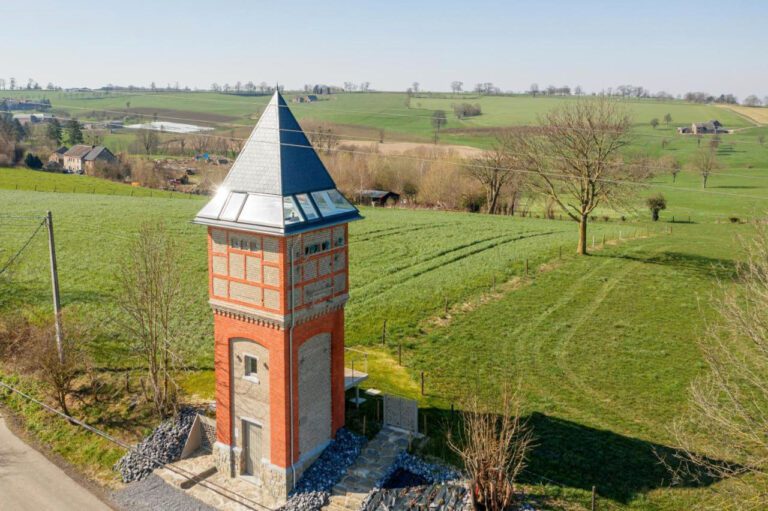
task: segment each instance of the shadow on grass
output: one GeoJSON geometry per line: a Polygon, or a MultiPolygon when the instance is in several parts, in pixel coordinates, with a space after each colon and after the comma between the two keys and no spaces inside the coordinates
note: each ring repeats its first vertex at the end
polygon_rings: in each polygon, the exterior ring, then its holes
{"type": "Polygon", "coordinates": [[[723,280],[732,280],[737,277],[736,262],[730,259],[715,258],[694,254],[679,252],[673,252],[667,251],[660,253],[656,253],[650,256],[645,256],[642,254],[593,254],[597,257],[607,257],[624,259],[649,264],[663,265],[686,270],[692,270],[706,276],[723,280]]]}
{"type": "Polygon", "coordinates": [[[717,481],[689,465],[691,475],[686,479],[673,480],[673,474],[661,463],[660,458],[672,464],[681,453],[674,448],[621,435],[610,431],[596,429],[572,422],[538,413],[534,413],[529,419],[538,442],[531,454],[529,465],[523,477],[526,483],[547,483],[549,479],[560,485],[590,491],[593,485],[597,487],[598,493],[603,496],[626,504],[636,496],[654,489],[668,487],[674,484],[679,487],[695,488],[709,485],[717,481]]]}
{"type": "MultiPolygon", "coordinates": [[[[625,504],[641,495],[653,490],[671,487],[696,488],[710,485],[718,481],[688,462],[677,476],[663,463],[662,459],[672,467],[681,468],[681,459],[687,459],[682,451],[668,446],[622,435],[611,431],[597,429],[566,420],[535,412],[528,417],[528,424],[532,427],[535,439],[529,458],[527,467],[520,478],[520,482],[534,485],[560,486],[564,489],[576,489],[589,493],[595,485],[600,496],[625,504]]],[[[454,435],[458,433],[460,414],[452,415],[449,410],[431,408],[419,410],[420,415],[428,414],[431,425],[428,441],[420,453],[439,457],[458,467],[461,462],[453,452],[445,446],[445,438],[450,425],[454,435]]]]}

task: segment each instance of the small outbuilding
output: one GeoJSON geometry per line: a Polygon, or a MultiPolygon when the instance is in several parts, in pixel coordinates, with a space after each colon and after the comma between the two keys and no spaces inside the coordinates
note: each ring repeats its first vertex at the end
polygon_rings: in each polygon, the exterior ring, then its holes
{"type": "Polygon", "coordinates": [[[392,205],[398,203],[400,199],[400,194],[392,191],[380,190],[361,190],[359,199],[361,204],[376,206],[381,206],[392,205]]]}

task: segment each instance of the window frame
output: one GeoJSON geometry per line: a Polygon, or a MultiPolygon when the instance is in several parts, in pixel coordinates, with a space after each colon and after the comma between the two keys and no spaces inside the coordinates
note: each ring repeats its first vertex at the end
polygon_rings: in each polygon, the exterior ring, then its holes
{"type": "Polygon", "coordinates": [[[243,375],[243,379],[247,380],[253,383],[261,383],[258,376],[259,370],[258,372],[259,357],[249,354],[244,354],[243,359],[243,367],[244,371],[243,375]],[[255,367],[255,371],[250,371],[251,367],[255,367]],[[250,363],[253,363],[253,366],[250,366],[250,363]]]}

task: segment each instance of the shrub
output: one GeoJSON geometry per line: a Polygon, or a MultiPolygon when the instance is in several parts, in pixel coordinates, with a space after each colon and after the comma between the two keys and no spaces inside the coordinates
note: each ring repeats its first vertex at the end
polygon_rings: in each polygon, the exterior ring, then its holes
{"type": "Polygon", "coordinates": [[[736,216],[730,216],[729,219],[730,222],[735,224],[740,223],[740,218],[736,216]]]}
{"type": "Polygon", "coordinates": [[[665,197],[661,194],[660,194],[649,197],[646,201],[647,205],[652,214],[652,221],[659,221],[659,212],[666,209],[667,205],[665,197]]]}
{"type": "Polygon", "coordinates": [[[34,170],[38,170],[42,169],[43,165],[42,160],[38,156],[28,152],[24,160],[25,165],[29,168],[34,170]]]}

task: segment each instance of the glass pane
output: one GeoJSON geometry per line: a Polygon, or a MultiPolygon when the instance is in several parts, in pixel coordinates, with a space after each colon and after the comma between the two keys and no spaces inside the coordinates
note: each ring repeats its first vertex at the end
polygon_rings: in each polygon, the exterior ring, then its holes
{"type": "Polygon", "coordinates": [[[338,190],[334,189],[332,190],[328,190],[328,196],[332,202],[335,208],[339,210],[348,211],[354,210],[354,208],[341,194],[338,190]]]}
{"type": "Polygon", "coordinates": [[[229,195],[228,190],[224,188],[220,188],[212,198],[198,214],[198,216],[209,218],[217,219],[221,210],[225,203],[229,195]]]}
{"type": "Polygon", "coordinates": [[[309,220],[313,220],[318,218],[318,215],[307,194],[303,194],[295,196],[301,208],[305,215],[309,220]]]}
{"type": "Polygon", "coordinates": [[[332,215],[334,210],[333,206],[327,196],[326,192],[313,192],[312,197],[317,205],[319,209],[321,214],[324,216],[332,215]]]}
{"type": "Polygon", "coordinates": [[[281,199],[277,197],[253,194],[249,194],[244,206],[239,217],[239,221],[245,223],[274,226],[282,226],[282,212],[281,199]]]}
{"type": "Polygon", "coordinates": [[[284,220],[285,224],[291,224],[303,221],[300,211],[291,197],[284,197],[283,200],[284,220]]]}
{"type": "Polygon", "coordinates": [[[353,211],[354,207],[335,189],[318,192],[313,192],[312,197],[320,210],[320,213],[325,217],[341,214],[346,212],[353,211]]]}
{"type": "Polygon", "coordinates": [[[219,217],[221,220],[232,221],[236,221],[244,202],[246,198],[246,194],[242,193],[232,193],[230,196],[219,217]]]}

